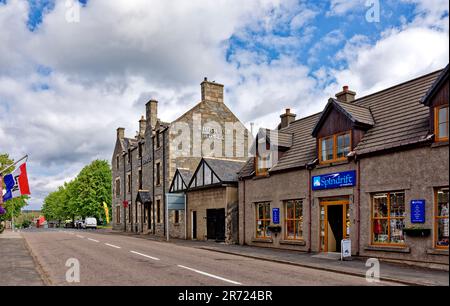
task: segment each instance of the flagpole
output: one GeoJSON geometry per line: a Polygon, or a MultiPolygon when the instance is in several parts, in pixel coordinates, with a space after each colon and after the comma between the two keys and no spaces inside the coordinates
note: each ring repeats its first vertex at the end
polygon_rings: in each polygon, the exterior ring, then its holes
{"type": "MultiPolygon", "coordinates": [[[[2,176],[5,171],[10,168],[16,165],[23,160],[26,159],[27,162],[28,156],[29,155],[26,155],[20,159],[12,164],[8,166],[2,170],[0,170],[0,176],[2,176]]],[[[2,203],[1,201],[0,203],[2,203]]]]}

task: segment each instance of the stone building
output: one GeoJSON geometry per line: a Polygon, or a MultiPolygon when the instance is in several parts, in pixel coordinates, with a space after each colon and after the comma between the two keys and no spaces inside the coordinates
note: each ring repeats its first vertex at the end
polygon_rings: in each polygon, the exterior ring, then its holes
{"type": "Polygon", "coordinates": [[[244,126],[224,103],[224,85],[209,81],[205,78],[201,85],[201,101],[173,122],[169,123],[162,121],[158,118],[158,101],[152,100],[146,104],[146,116],[139,119],[139,131],[135,137],[131,138],[125,137],[125,131],[122,127],[117,129],[116,143],[112,158],[113,188],[113,228],[119,230],[153,234],[162,236],[169,232],[171,237],[185,238],[184,210],[178,205],[176,210],[169,202],[168,194],[172,180],[178,169],[194,172],[202,157],[212,157],[244,161],[248,159],[248,132],[244,126]]]}
{"type": "Polygon", "coordinates": [[[361,98],[355,99],[356,93],[349,90],[347,86],[335,98],[331,98],[321,113],[297,120],[289,110],[281,116],[281,122],[276,130],[264,130],[257,135],[255,148],[256,156],[248,161],[239,174],[240,243],[266,247],[291,249],[308,252],[336,253],[341,251],[341,241],[349,238],[351,242],[351,254],[359,256],[414,263],[420,265],[448,268],[448,237],[449,233],[448,212],[449,173],[448,120],[449,83],[447,66],[444,70],[438,71],[361,98]]]}

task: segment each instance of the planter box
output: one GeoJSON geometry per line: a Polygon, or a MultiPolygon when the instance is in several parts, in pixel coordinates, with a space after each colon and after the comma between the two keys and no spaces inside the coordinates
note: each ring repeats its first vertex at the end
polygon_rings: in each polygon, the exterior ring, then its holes
{"type": "Polygon", "coordinates": [[[421,229],[412,228],[408,229],[405,229],[403,230],[406,235],[412,237],[426,237],[430,236],[431,232],[431,229],[421,229]]]}

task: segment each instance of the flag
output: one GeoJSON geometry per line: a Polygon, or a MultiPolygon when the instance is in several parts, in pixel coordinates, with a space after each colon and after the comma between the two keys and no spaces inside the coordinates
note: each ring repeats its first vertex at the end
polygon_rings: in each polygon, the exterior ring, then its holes
{"type": "Polygon", "coordinates": [[[11,199],[25,195],[30,195],[30,191],[29,187],[26,167],[26,163],[24,163],[17,168],[10,174],[9,174],[4,177],[4,182],[6,186],[6,192],[3,197],[3,201],[5,202],[11,199]]]}

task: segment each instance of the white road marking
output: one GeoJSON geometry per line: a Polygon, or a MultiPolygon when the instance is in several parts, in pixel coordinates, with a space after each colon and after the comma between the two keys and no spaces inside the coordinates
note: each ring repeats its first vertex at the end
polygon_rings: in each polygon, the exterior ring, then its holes
{"type": "Polygon", "coordinates": [[[83,239],[86,237],[80,235],[76,235],[76,237],[83,239]]]}
{"type": "Polygon", "coordinates": [[[99,241],[91,238],[88,238],[88,240],[98,243],[99,243],[99,241]]]}
{"type": "Polygon", "coordinates": [[[184,266],[180,265],[178,265],[178,267],[192,271],[209,277],[221,280],[227,282],[237,285],[242,285],[241,283],[227,279],[211,274],[198,270],[184,266]]]}
{"type": "Polygon", "coordinates": [[[121,247],[107,243],[104,244],[106,245],[117,249],[121,249],[121,247]]]}
{"type": "Polygon", "coordinates": [[[131,253],[145,257],[151,259],[158,261],[161,259],[154,257],[144,254],[134,251],[130,251],[131,253]]]}

